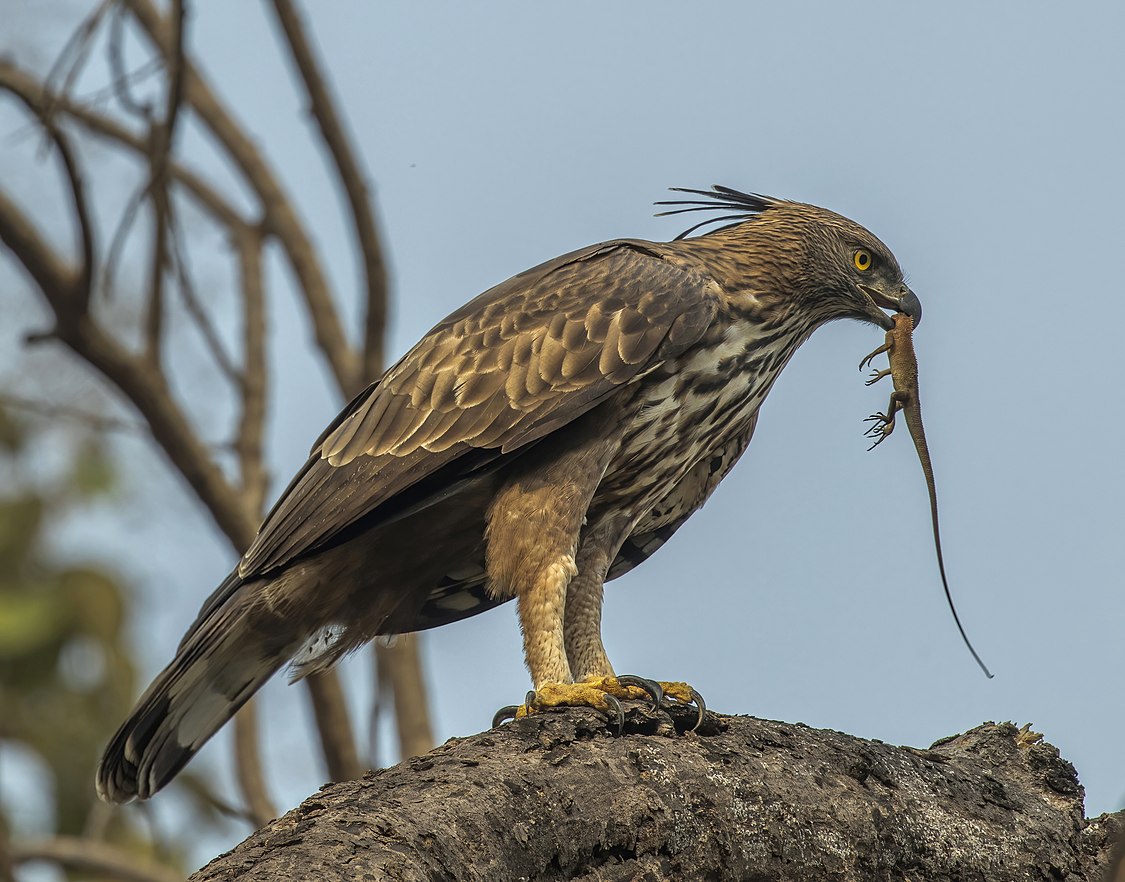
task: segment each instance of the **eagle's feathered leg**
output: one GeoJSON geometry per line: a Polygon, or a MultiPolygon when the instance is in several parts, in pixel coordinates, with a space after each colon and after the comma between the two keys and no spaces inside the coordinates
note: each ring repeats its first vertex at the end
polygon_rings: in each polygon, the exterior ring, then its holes
{"type": "MultiPolygon", "coordinates": [[[[620,444],[623,400],[607,402],[547,440],[520,461],[496,495],[488,511],[486,560],[490,591],[497,597],[516,596],[526,659],[534,689],[520,711],[521,716],[545,706],[591,706],[620,718],[620,705],[610,691],[592,683],[576,683],[571,666],[564,623],[570,585],[579,571],[575,558],[587,509],[608,465],[620,444]]],[[[594,641],[583,641],[602,656],[600,663],[612,674],[597,631],[600,621],[600,579],[592,618],[584,614],[585,632],[591,622],[595,630],[594,641]]],[[[623,697],[634,697],[623,685],[623,697]]],[[[582,667],[582,676],[588,676],[588,667],[582,667]]]]}
{"type": "Polygon", "coordinates": [[[698,707],[700,723],[706,707],[699,693],[686,683],[650,680],[632,675],[617,676],[605,652],[601,631],[604,583],[608,569],[636,524],[619,517],[610,516],[588,525],[583,534],[576,560],[577,572],[567,589],[564,625],[564,639],[573,680],[606,692],[620,699],[650,699],[658,707],[666,696],[698,707]]]}

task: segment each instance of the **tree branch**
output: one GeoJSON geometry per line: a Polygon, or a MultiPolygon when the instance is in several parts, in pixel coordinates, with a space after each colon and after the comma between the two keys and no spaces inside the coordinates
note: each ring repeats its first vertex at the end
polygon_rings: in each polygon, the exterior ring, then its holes
{"type": "Polygon", "coordinates": [[[430,750],[434,744],[427,699],[427,693],[418,651],[418,638],[414,635],[400,635],[390,645],[377,643],[375,649],[379,672],[386,675],[394,700],[396,727],[399,740],[399,756],[403,759],[422,754],[430,750]]]}
{"type": "MultiPolygon", "coordinates": [[[[304,84],[310,110],[332,160],[341,187],[349,205],[364,277],[364,338],[360,374],[353,385],[341,387],[345,398],[350,398],[368,383],[378,378],[384,369],[384,352],[388,307],[387,271],[367,181],[345,126],[299,14],[292,0],[272,0],[276,18],[288,44],[292,60],[304,84]]],[[[406,757],[427,751],[434,745],[416,638],[404,638],[393,647],[375,647],[379,667],[387,672],[393,690],[400,755],[406,757]]]]}
{"type": "MultiPolygon", "coordinates": [[[[106,12],[115,4],[115,0],[102,0],[68,39],[45,78],[45,83],[50,83],[62,74],[63,69],[67,68],[61,87],[54,91],[63,95],[68,94],[84,65],[93,42],[93,36],[106,12]]],[[[48,114],[54,109],[48,107],[48,114]]]]}
{"type": "Polygon", "coordinates": [[[262,236],[256,231],[248,228],[236,236],[234,244],[237,252],[243,304],[244,364],[241,374],[241,394],[242,404],[235,444],[239,460],[243,491],[248,509],[260,520],[268,483],[268,476],[264,465],[263,442],[267,387],[265,299],[261,269],[262,236]]]}
{"type": "Polygon", "coordinates": [[[80,301],[75,292],[81,289],[83,276],[72,269],[49,247],[17,204],[0,190],[0,238],[30,274],[55,314],[58,325],[57,334],[72,350],[104,375],[133,405],[150,426],[155,440],[206,507],[220,528],[237,548],[247,548],[256,531],[256,523],[247,514],[183,412],[175,402],[162,374],[151,370],[150,365],[129,352],[97,326],[85,310],[76,308],[80,301]]]}
{"type": "Polygon", "coordinates": [[[279,815],[268,793],[261,763],[260,742],[256,699],[244,704],[235,716],[234,723],[235,752],[236,758],[235,767],[239,788],[254,826],[258,829],[279,815]]]}
{"type": "MultiPolygon", "coordinates": [[[[668,714],[630,705],[624,737],[611,736],[598,713],[577,709],[538,715],[440,747],[429,754],[354,781],[326,788],[193,876],[193,882],[348,876],[394,880],[565,880],[704,879],[836,880],[846,882],[876,879],[1099,880],[1109,860],[1114,816],[1084,821],[1081,789],[1072,766],[1033,734],[1009,724],[988,724],[922,751],[830,732],[743,717],[709,718],[700,734],[676,735],[668,714]]],[[[676,712],[677,730],[694,717],[676,712]]]]}
{"type": "MultiPolygon", "coordinates": [[[[147,333],[147,358],[154,364],[159,363],[164,309],[164,281],[169,262],[169,240],[173,209],[168,190],[168,165],[184,90],[184,37],[185,7],[184,0],[173,0],[171,22],[171,46],[166,59],[167,91],[163,121],[151,123],[149,142],[150,177],[147,189],[154,213],[154,230],[149,289],[147,333]]],[[[191,294],[185,288],[185,298],[191,294]]]]}
{"type": "Polygon", "coordinates": [[[18,205],[4,191],[0,189],[0,239],[19,260],[38,287],[44,292],[53,291],[55,297],[65,304],[74,298],[74,292],[79,286],[79,275],[59,258],[39,233],[37,228],[18,205]]]}
{"type": "MultiPolygon", "coordinates": [[[[241,387],[243,381],[239,372],[235,367],[220,338],[218,331],[208,315],[192,279],[186,246],[182,239],[182,230],[179,226],[174,213],[169,213],[168,218],[170,228],[168,232],[171,262],[178,281],[178,288],[185,307],[208,349],[220,373],[237,388],[241,387]]],[[[260,520],[260,511],[255,511],[255,518],[260,520]]]]}
{"type": "Polygon", "coordinates": [[[333,670],[308,676],[305,680],[316,720],[328,777],[330,781],[343,781],[357,778],[363,771],[355,744],[347,704],[344,699],[338,676],[333,670]]]}
{"type": "Polygon", "coordinates": [[[68,139],[58,127],[43,105],[18,92],[12,92],[39,121],[58,151],[69,187],[78,227],[81,246],[81,257],[75,284],[58,293],[74,300],[69,305],[70,310],[77,314],[84,313],[88,308],[96,257],[93,227],[87,204],[83,175],[68,139]]]}
{"type": "MultiPolygon", "coordinates": [[[[260,201],[266,228],[276,234],[299,284],[316,341],[340,389],[357,388],[360,371],[358,360],[346,337],[327,281],[314,248],[291,203],[267,162],[190,61],[184,61],[184,87],[187,102],[240,170],[260,201]]],[[[167,58],[172,51],[170,27],[149,0],[124,0],[153,45],[167,58]]]]}
{"type": "MultiPolygon", "coordinates": [[[[84,128],[97,135],[124,146],[141,158],[147,157],[148,142],[115,121],[58,94],[47,91],[34,79],[5,60],[0,59],[0,88],[8,91],[25,101],[51,108],[53,112],[63,112],[84,128]]],[[[170,160],[168,171],[171,178],[184,187],[194,200],[218,222],[231,229],[240,229],[250,225],[218,191],[193,172],[170,160]]]]}
{"type": "Polygon", "coordinates": [[[387,272],[366,178],[357,159],[344,123],[339,114],[299,15],[291,0],[274,0],[273,7],[291,52],[292,59],[304,83],[312,114],[317,123],[324,142],[332,157],[339,180],[350,208],[359,251],[362,257],[366,296],[363,374],[356,386],[344,390],[346,399],[358,393],[364,384],[378,378],[383,369],[384,359],[383,351],[387,314],[387,272]]]}
{"type": "Polygon", "coordinates": [[[129,882],[178,882],[181,878],[178,873],[166,867],[146,861],[103,842],[76,837],[59,836],[32,844],[14,844],[10,846],[12,863],[17,866],[36,861],[47,861],[68,869],[104,875],[129,882]]]}

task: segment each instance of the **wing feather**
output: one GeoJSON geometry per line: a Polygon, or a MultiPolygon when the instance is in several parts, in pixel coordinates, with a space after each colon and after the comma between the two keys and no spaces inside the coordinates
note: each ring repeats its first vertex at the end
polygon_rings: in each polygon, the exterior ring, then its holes
{"type": "Polygon", "coordinates": [[[719,286],[700,269],[650,243],[622,239],[572,253],[521,274],[479,296],[435,327],[374,385],[355,399],[321,438],[308,461],[270,513],[239,567],[243,578],[269,572],[354,533],[360,523],[371,526],[405,506],[417,511],[427,498],[447,495],[448,485],[482,469],[497,467],[498,458],[537,441],[696,342],[711,322],[719,305],[719,286]]]}

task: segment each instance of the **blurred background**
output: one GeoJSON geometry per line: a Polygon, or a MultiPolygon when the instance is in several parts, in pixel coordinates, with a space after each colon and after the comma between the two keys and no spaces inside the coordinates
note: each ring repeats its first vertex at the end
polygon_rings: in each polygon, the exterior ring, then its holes
{"type": "Polygon", "coordinates": [[[352,658],[311,691],[275,678],[250,719],[215,738],[178,782],[147,805],[111,810],[92,801],[95,757],[147,681],[165,664],[203,600],[236,562],[238,548],[348,395],[452,309],[509,275],[584,244],[621,236],[668,240],[688,222],[651,216],[669,186],[726,185],[827,206],[863,223],[893,248],[926,310],[917,339],[925,416],[938,484],[947,567],[961,618],[996,679],[986,680],[960,642],[940,589],[923,479],[905,433],[868,454],[861,418],[884,407],[889,388],[865,388],[857,362],[883,340],[879,329],[843,322],[818,331],[774,386],[749,453],[707,504],[652,561],[608,587],[604,631],[617,670],[694,683],[714,710],[781,719],[919,747],[987,720],[1030,723],[1078,767],[1090,816],[1125,806],[1120,682],[1125,471],[1121,464],[1125,112],[1125,9],[1117,3],[769,4],[731,2],[532,5],[337,2],[297,7],[296,33],[283,27],[289,3],[0,2],[0,216],[8,217],[0,277],[0,811],[19,876],[53,878],[69,844],[98,843],[100,860],[137,860],[153,873],[189,871],[246,836],[262,818],[295,805],[325,781],[488,726],[494,709],[521,699],[528,687],[513,606],[352,658]],[[82,301],[81,240],[61,147],[81,170],[96,261],[82,301]],[[43,247],[13,237],[15,210],[43,247]],[[101,334],[66,319],[84,310],[101,334]]]}

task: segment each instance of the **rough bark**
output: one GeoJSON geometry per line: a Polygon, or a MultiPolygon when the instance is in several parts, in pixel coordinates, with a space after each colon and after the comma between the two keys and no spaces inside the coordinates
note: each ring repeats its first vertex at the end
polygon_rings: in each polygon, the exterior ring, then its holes
{"type": "Polygon", "coordinates": [[[330,785],[191,877],[194,881],[275,879],[508,880],[892,880],[1101,880],[1107,870],[1122,814],[1084,820],[1083,792],[1074,769],[1052,746],[1014,725],[989,723],[923,750],[886,744],[795,724],[710,715],[699,733],[683,733],[685,717],[631,706],[623,735],[615,736],[596,713],[582,709],[543,714],[442,746],[428,754],[350,782],[330,785]]]}

